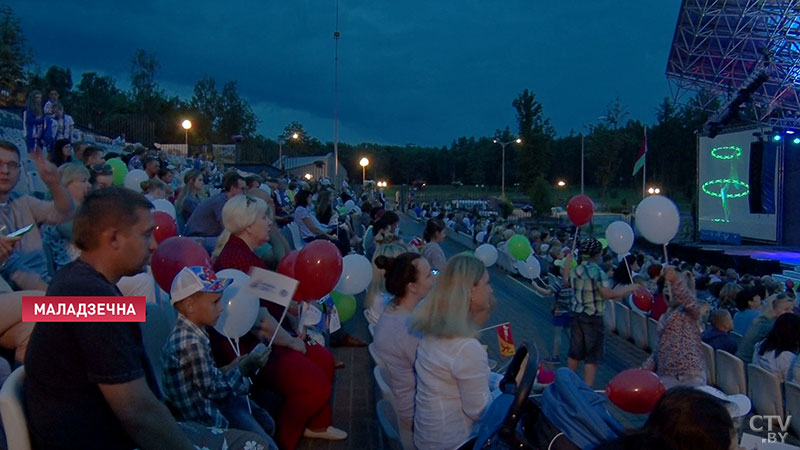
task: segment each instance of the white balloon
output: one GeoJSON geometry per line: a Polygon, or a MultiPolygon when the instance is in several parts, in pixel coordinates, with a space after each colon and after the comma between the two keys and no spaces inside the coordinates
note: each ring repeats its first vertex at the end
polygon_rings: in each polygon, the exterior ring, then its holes
{"type": "Polygon", "coordinates": [[[174,205],[165,199],[157,199],[152,202],[155,211],[161,211],[166,213],[170,215],[174,219],[176,219],[176,211],[174,205]]]}
{"type": "Polygon", "coordinates": [[[480,260],[484,263],[486,267],[489,267],[496,263],[498,258],[498,253],[496,248],[490,244],[483,244],[476,248],[474,253],[476,258],[480,260]]]}
{"type": "Polygon", "coordinates": [[[636,210],[636,227],[642,235],[649,241],[655,244],[665,244],[675,237],[679,228],[680,222],[680,218],[678,209],[674,202],[666,197],[658,195],[652,195],[642,200],[636,210]]]}
{"type": "Polygon", "coordinates": [[[234,269],[227,269],[217,272],[218,278],[230,278],[234,280],[225,290],[221,299],[223,310],[215,326],[216,330],[228,338],[235,339],[245,335],[254,325],[258,316],[259,304],[259,299],[247,289],[250,279],[249,275],[234,269]]]}
{"type": "Polygon", "coordinates": [[[372,266],[370,262],[365,256],[356,254],[351,254],[344,257],[341,276],[334,290],[347,295],[354,295],[366,290],[372,280],[373,272],[372,266]]]}
{"type": "Polygon", "coordinates": [[[524,277],[528,279],[532,280],[540,276],[541,272],[541,268],[540,264],[538,260],[535,256],[531,255],[525,260],[520,260],[516,262],[516,266],[519,273],[524,277]]]}
{"type": "Polygon", "coordinates": [[[626,222],[620,221],[615,221],[609,225],[605,233],[606,240],[608,241],[608,246],[615,252],[620,255],[624,255],[628,253],[632,247],[634,240],[634,234],[632,229],[626,222]]]}
{"type": "Polygon", "coordinates": [[[477,233],[476,238],[477,242],[482,243],[486,235],[486,232],[484,231],[480,231],[482,232],[477,233]]]}
{"type": "Polygon", "coordinates": [[[142,192],[141,186],[141,182],[148,180],[149,178],[148,174],[143,170],[139,169],[135,169],[128,172],[124,180],[124,187],[133,190],[137,192],[142,192]]]}

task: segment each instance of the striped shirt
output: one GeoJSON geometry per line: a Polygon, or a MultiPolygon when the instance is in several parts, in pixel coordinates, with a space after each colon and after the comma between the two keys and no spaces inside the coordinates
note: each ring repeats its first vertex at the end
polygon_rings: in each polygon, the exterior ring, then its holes
{"type": "Polygon", "coordinates": [[[612,284],[611,280],[598,264],[585,261],[576,267],[570,274],[570,282],[574,291],[571,312],[578,314],[586,314],[592,316],[602,316],[604,313],[605,302],[599,290],[601,286],[610,289],[612,284]]]}

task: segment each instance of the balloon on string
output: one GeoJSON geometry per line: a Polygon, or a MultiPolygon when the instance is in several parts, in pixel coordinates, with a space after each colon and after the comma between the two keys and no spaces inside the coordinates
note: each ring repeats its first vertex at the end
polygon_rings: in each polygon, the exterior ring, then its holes
{"type": "Polygon", "coordinates": [[[354,315],[356,308],[356,300],[354,296],[341,293],[334,290],[330,294],[335,306],[341,322],[345,322],[351,319],[354,315]]]}
{"type": "Polygon", "coordinates": [[[607,396],[611,402],[624,411],[637,414],[649,413],[666,391],[664,384],[656,374],[650,371],[642,369],[628,369],[616,375],[609,383],[606,388],[607,396]]]}
{"type": "Polygon", "coordinates": [[[594,210],[594,205],[591,199],[587,196],[582,194],[574,196],[568,201],[567,208],[567,215],[576,227],[580,227],[588,223],[592,218],[594,210]]]}
{"type": "Polygon", "coordinates": [[[156,199],[151,202],[153,205],[155,211],[160,211],[168,214],[172,219],[176,219],[176,211],[174,205],[165,199],[156,199]]]}
{"type": "Polygon", "coordinates": [[[148,180],[149,178],[148,174],[143,170],[139,169],[135,169],[128,172],[124,178],[123,186],[127,188],[137,192],[142,192],[141,185],[142,182],[148,180]]]}
{"type": "Polygon", "coordinates": [[[633,296],[633,300],[636,307],[645,312],[650,311],[653,305],[654,300],[652,294],[648,290],[643,287],[639,287],[634,291],[633,296]]]}
{"type": "Polygon", "coordinates": [[[338,249],[332,242],[320,239],[308,243],[299,253],[295,262],[294,269],[295,279],[299,282],[296,299],[307,301],[318,299],[331,292],[336,285],[341,275],[343,266],[343,259],[338,249]]]}
{"type": "Polygon", "coordinates": [[[477,233],[476,238],[477,242],[482,243],[486,235],[486,232],[484,231],[480,231],[482,232],[477,233]]]}
{"type": "Polygon", "coordinates": [[[678,231],[680,223],[680,218],[678,209],[674,202],[666,197],[658,195],[652,195],[642,200],[637,207],[635,217],[636,223],[636,227],[642,235],[649,241],[655,244],[665,244],[674,238],[678,231]]]}
{"type": "Polygon", "coordinates": [[[508,242],[508,246],[509,252],[511,256],[518,260],[523,261],[527,259],[532,253],[532,248],[529,240],[525,236],[517,234],[512,237],[508,242]]]}
{"type": "Polygon", "coordinates": [[[172,237],[177,236],[177,225],[174,219],[164,212],[160,211],[155,211],[153,214],[153,218],[155,225],[153,232],[153,235],[157,243],[161,243],[166,239],[172,237]]]}
{"type": "Polygon", "coordinates": [[[532,280],[540,276],[541,272],[541,268],[540,263],[534,255],[530,255],[525,261],[517,261],[516,264],[517,269],[520,274],[527,279],[532,280]]]}
{"type": "Polygon", "coordinates": [[[342,273],[333,291],[348,295],[354,295],[366,290],[372,280],[373,271],[371,263],[365,256],[356,254],[351,254],[344,257],[342,265],[342,273]]]}
{"type": "Polygon", "coordinates": [[[259,299],[247,289],[250,279],[248,275],[238,270],[232,269],[225,269],[216,273],[217,277],[234,279],[232,283],[224,290],[220,302],[223,309],[214,328],[223,335],[231,339],[236,339],[245,335],[254,325],[258,315],[259,305],[259,299]]]}
{"type": "Polygon", "coordinates": [[[476,248],[474,253],[475,257],[482,261],[487,268],[493,265],[497,262],[498,258],[498,253],[496,248],[490,244],[483,244],[476,248]]]}
{"type": "Polygon", "coordinates": [[[153,275],[157,283],[164,291],[169,292],[174,278],[182,268],[189,266],[203,266],[211,268],[212,266],[209,255],[201,244],[188,237],[170,237],[159,244],[151,259],[151,264],[153,275]]]}
{"type": "Polygon", "coordinates": [[[596,240],[601,243],[602,249],[606,249],[608,247],[608,243],[607,239],[603,238],[599,238],[596,240]]]}
{"type": "Polygon", "coordinates": [[[625,221],[615,221],[610,224],[606,230],[605,234],[608,245],[613,251],[620,255],[625,255],[629,253],[634,241],[634,233],[630,226],[625,221]]]}
{"type": "Polygon", "coordinates": [[[277,268],[277,272],[290,278],[294,278],[294,270],[296,259],[299,254],[299,250],[294,250],[289,253],[283,257],[279,263],[277,268]]]}
{"type": "Polygon", "coordinates": [[[112,167],[113,183],[115,185],[123,185],[125,178],[128,173],[128,169],[125,163],[121,159],[117,158],[112,158],[107,161],[106,164],[112,167]]]}

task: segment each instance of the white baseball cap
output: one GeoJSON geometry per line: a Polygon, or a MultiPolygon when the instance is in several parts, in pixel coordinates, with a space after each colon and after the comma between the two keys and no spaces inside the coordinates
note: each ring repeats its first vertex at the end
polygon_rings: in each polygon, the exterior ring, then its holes
{"type": "Polygon", "coordinates": [[[742,394],[728,395],[716,388],[707,385],[698,387],[697,389],[707,393],[723,401],[732,418],[737,418],[747,415],[750,411],[752,404],[748,396],[742,394]]]}
{"type": "Polygon", "coordinates": [[[233,279],[227,278],[218,278],[212,269],[204,266],[190,266],[182,269],[174,279],[170,289],[171,303],[172,305],[198,292],[220,293],[233,282],[233,279]]]}

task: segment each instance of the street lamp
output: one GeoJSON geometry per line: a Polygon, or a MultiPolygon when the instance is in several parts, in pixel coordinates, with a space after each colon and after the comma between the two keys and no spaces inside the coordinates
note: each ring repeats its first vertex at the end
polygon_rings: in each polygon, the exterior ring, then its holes
{"type": "Polygon", "coordinates": [[[660,188],[651,186],[648,190],[647,192],[651,195],[657,195],[661,193],[661,192],[660,188]]]}
{"type": "Polygon", "coordinates": [[[501,163],[502,168],[501,173],[502,171],[501,182],[501,192],[502,197],[505,197],[505,151],[506,145],[513,143],[519,144],[523,141],[519,138],[511,141],[506,142],[495,139],[494,138],[493,143],[501,145],[502,149],[502,165],[501,163]]]}
{"type": "MultiPolygon", "coordinates": [[[[284,169],[284,163],[282,157],[282,146],[285,142],[286,138],[286,133],[279,135],[279,169],[282,173],[284,169]]],[[[295,132],[288,137],[295,140],[299,139],[299,133],[295,132]]]]}
{"type": "Polygon", "coordinates": [[[189,129],[193,126],[190,120],[186,119],[187,120],[183,120],[182,124],[181,124],[185,131],[185,141],[187,153],[186,156],[189,156],[188,134],[189,129]]]}
{"type": "Polygon", "coordinates": [[[369,165],[369,161],[366,157],[362,157],[360,161],[359,160],[359,164],[362,168],[362,187],[365,183],[365,174],[366,166],[369,165]]]}
{"type": "Polygon", "coordinates": [[[308,181],[309,181],[313,178],[312,174],[308,173],[307,172],[304,176],[304,178],[308,181]]]}
{"type": "Polygon", "coordinates": [[[558,180],[557,183],[556,183],[559,188],[564,188],[566,186],[566,182],[563,180],[558,180]]]}

